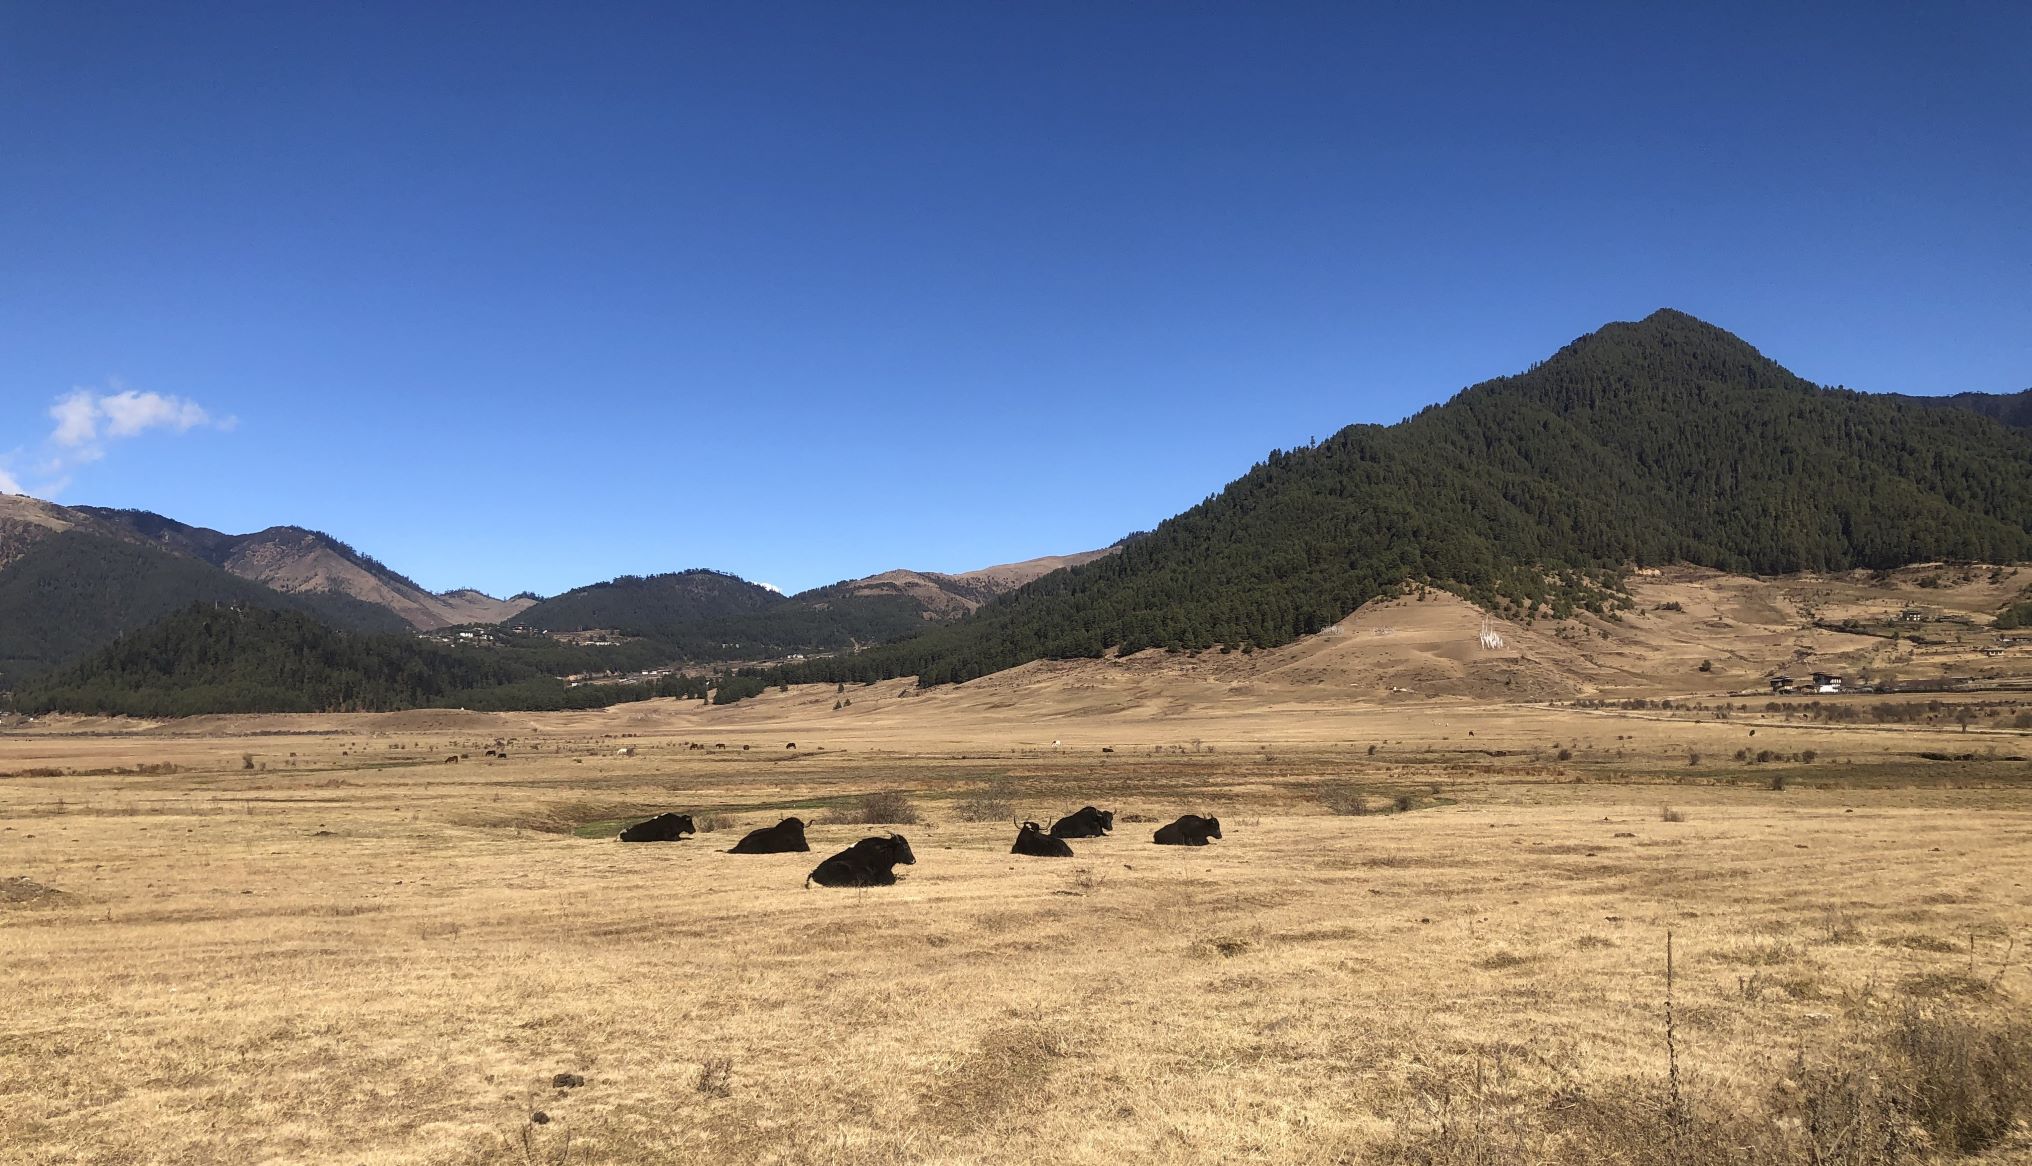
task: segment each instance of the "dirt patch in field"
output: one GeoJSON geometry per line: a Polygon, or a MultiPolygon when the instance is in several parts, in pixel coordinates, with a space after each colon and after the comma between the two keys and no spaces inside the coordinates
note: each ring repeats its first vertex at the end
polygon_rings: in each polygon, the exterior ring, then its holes
{"type": "Polygon", "coordinates": [[[68,898],[66,893],[22,876],[0,877],[0,906],[53,906],[68,898]]]}

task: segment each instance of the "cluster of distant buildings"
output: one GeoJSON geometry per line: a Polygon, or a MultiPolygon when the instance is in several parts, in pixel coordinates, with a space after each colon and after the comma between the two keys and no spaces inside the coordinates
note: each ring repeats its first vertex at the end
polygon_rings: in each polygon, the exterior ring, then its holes
{"type": "Polygon", "coordinates": [[[1815,671],[1804,685],[1794,677],[1784,675],[1772,676],[1769,681],[1773,694],[1796,694],[1800,693],[1837,694],[1844,691],[1845,678],[1839,675],[1815,671]]]}
{"type": "Polygon", "coordinates": [[[1843,676],[1816,671],[1804,682],[1790,676],[1781,675],[1768,678],[1772,695],[1867,693],[1889,694],[1898,693],[1952,692],[1969,689],[1975,684],[1972,677],[1944,677],[1925,679],[1883,680],[1870,683],[1850,684],[1843,676]]]}
{"type": "Polygon", "coordinates": [[[446,629],[438,631],[421,633],[419,638],[427,641],[450,646],[476,646],[495,642],[496,638],[489,630],[458,630],[446,629]]]}

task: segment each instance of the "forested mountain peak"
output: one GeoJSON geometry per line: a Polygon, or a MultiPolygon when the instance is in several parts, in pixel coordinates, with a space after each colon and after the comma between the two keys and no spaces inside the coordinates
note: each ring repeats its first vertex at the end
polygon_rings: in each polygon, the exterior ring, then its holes
{"type": "Polygon", "coordinates": [[[574,589],[534,604],[514,617],[517,625],[548,631],[613,629],[634,633],[654,633],[711,620],[756,612],[783,601],[779,593],[726,572],[701,567],[646,576],[626,575],[574,589]]]}
{"type": "Polygon", "coordinates": [[[1364,602],[1409,584],[1438,587],[1523,618],[1618,602],[1610,585],[1629,566],[1683,562],[1755,574],[1893,566],[1934,559],[2020,561],[2032,557],[2032,438],[1964,409],[1919,407],[1895,397],[1816,388],[1725,330],[1669,308],[1581,336],[1527,371],[1481,383],[1394,426],[1351,425],[1319,445],[1275,453],[1217,495],[1105,559],[1045,577],[983,608],[967,621],[855,659],[825,662],[807,671],[824,679],[916,674],[931,681],[961,680],[1041,657],[1094,656],[1110,648],[1276,645],[1336,622],[1364,602]]]}

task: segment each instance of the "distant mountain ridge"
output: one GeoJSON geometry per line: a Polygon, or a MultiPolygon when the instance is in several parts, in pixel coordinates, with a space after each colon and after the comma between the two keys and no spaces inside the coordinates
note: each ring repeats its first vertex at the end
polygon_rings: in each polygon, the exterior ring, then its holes
{"type": "Polygon", "coordinates": [[[195,602],[232,604],[308,614],[338,629],[359,632],[429,631],[506,622],[541,631],[618,630],[641,640],[602,665],[600,651],[534,651],[525,639],[518,659],[571,671],[641,668],[660,663],[767,659],[807,652],[848,650],[910,634],[930,621],[954,618],[1046,571],[1108,552],[1043,558],[956,575],[898,570],[789,597],[725,572],[699,569],[594,583],[546,600],[527,592],[502,600],[468,588],[435,594],[374,558],[322,532],[284,524],[241,536],[179,521],[150,511],[56,504],[22,495],[0,495],[0,689],[70,660],[195,602]]]}
{"type": "Polygon", "coordinates": [[[756,661],[791,655],[848,651],[910,635],[933,623],[964,617],[985,603],[1061,566],[1088,562],[1114,552],[1110,549],[1047,557],[953,574],[898,569],[786,596],[722,571],[695,569],[649,576],[627,576],[575,589],[535,604],[506,623],[551,632],[611,631],[651,641],[677,659],[693,662],[756,661]]]}
{"type": "Polygon", "coordinates": [[[1896,399],[1924,407],[1958,409],[1973,412],[2018,429],[2032,429],[2032,388],[2015,393],[2003,394],[1968,392],[1942,396],[1924,396],[1893,394],[1896,399]]]}
{"type": "Polygon", "coordinates": [[[326,534],[296,526],[275,526],[251,534],[233,535],[176,521],[147,511],[77,506],[74,510],[177,553],[201,559],[236,575],[290,594],[333,592],[391,610],[412,628],[427,630],[463,624],[500,622],[531,605],[523,600],[500,600],[469,589],[440,594],[429,591],[379,561],[326,534]]]}
{"type": "Polygon", "coordinates": [[[11,686],[196,602],[237,604],[300,613],[350,631],[403,632],[497,619],[526,607],[531,600],[500,601],[469,592],[438,596],[330,536],[296,527],[276,527],[249,535],[229,535],[143,511],[64,506],[20,495],[0,495],[0,688],[11,686]]]}

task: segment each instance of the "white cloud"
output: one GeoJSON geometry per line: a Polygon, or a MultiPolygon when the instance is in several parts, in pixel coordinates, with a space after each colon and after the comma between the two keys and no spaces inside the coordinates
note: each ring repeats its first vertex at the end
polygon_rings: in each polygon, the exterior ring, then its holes
{"type": "Polygon", "coordinates": [[[96,439],[99,410],[96,398],[89,390],[79,389],[60,398],[49,410],[49,415],[58,423],[50,441],[62,447],[76,447],[96,439]]]}
{"type": "Polygon", "coordinates": [[[109,392],[80,387],[57,398],[46,412],[54,424],[34,471],[37,481],[34,490],[24,489],[19,476],[0,465],[0,490],[51,497],[69,486],[74,469],[104,459],[108,442],[136,437],[152,429],[181,433],[202,427],[230,430],[237,426],[237,418],[214,419],[206,409],[189,398],[132,390],[114,381],[109,392]]]}

